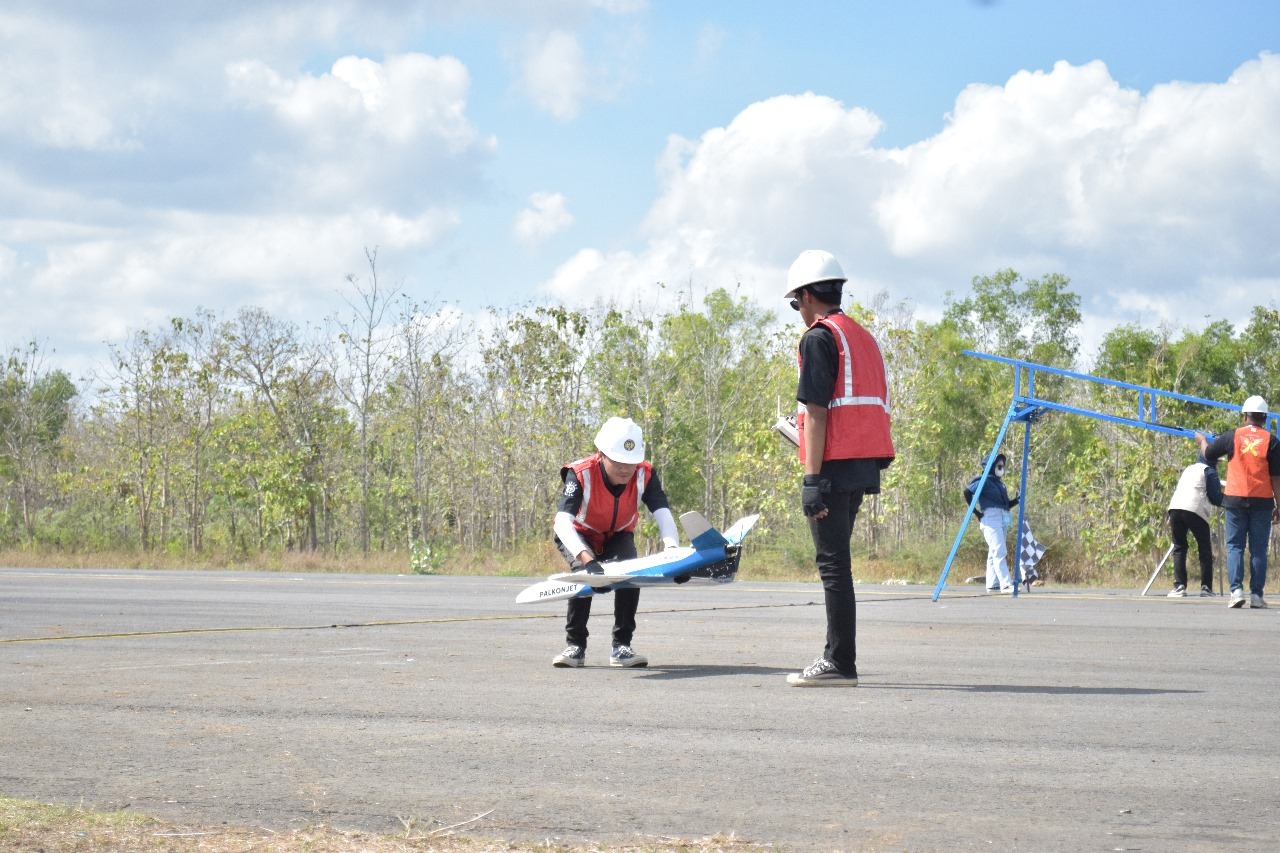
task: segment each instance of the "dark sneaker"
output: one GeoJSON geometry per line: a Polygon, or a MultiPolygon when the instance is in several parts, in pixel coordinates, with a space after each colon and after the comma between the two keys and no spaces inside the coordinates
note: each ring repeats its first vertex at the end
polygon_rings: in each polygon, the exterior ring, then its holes
{"type": "Polygon", "coordinates": [[[1200,593],[1200,597],[1205,598],[1214,596],[1214,593],[1212,589],[1208,587],[1202,587],[1200,593]]]}
{"type": "Polygon", "coordinates": [[[1175,598],[1182,598],[1186,597],[1186,587],[1183,585],[1176,585],[1170,593],[1168,593],[1168,597],[1175,598]]]}
{"type": "Polygon", "coordinates": [[[647,666],[648,662],[647,658],[634,652],[628,645],[614,646],[610,657],[610,666],[615,667],[643,667],[647,666]]]}
{"type": "Polygon", "coordinates": [[[553,658],[553,666],[566,668],[571,667],[582,667],[585,662],[585,648],[575,645],[569,645],[559,654],[553,658]]]}
{"type": "Polygon", "coordinates": [[[803,687],[831,686],[854,687],[858,684],[857,676],[843,676],[832,662],[824,658],[819,658],[802,672],[789,674],[787,678],[788,685],[803,687]]]}

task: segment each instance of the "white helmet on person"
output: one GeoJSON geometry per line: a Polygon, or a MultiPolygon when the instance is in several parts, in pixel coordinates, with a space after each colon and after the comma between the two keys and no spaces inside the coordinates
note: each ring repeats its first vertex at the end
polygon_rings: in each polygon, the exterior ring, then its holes
{"type": "Polygon", "coordinates": [[[839,263],[831,253],[821,250],[810,249],[802,252],[792,264],[788,272],[787,284],[788,290],[784,298],[794,298],[801,289],[812,288],[814,292],[825,297],[841,295],[843,285],[847,280],[839,263]]]}
{"type": "Polygon", "coordinates": [[[598,432],[595,438],[595,447],[609,459],[626,464],[638,464],[644,460],[645,446],[641,429],[634,421],[628,418],[610,417],[598,432]]]}
{"type": "Polygon", "coordinates": [[[1242,415],[1251,413],[1264,414],[1268,414],[1268,407],[1264,398],[1258,395],[1253,395],[1246,399],[1241,408],[1242,415]]]}

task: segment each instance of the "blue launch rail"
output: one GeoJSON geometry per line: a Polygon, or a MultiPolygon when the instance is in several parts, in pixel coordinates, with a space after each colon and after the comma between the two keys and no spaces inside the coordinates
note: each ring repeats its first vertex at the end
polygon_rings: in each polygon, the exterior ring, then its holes
{"type": "MultiPolygon", "coordinates": [[[[1165,401],[1177,401],[1239,413],[1239,405],[1180,394],[1035,363],[968,350],[963,350],[964,355],[1012,366],[1013,384],[1012,399],[967,511],[949,553],[931,599],[936,602],[943,589],[991,468],[995,453],[999,450],[1011,425],[1018,422],[1024,425],[1018,520],[1019,538],[1024,527],[1026,516],[1031,427],[1044,414],[1051,411],[1082,416],[1178,437],[1193,438],[1197,431],[1213,437],[1211,432],[1162,423],[1158,418],[1159,404],[1165,401]],[[1131,416],[1117,415],[1047,399],[1036,394],[1037,375],[1051,375],[1112,388],[1133,396],[1135,414],[1131,416]]],[[[1021,583],[1021,561],[1015,557],[1011,562],[1015,598],[1021,583]]],[[[1277,416],[1273,414],[1268,417],[1268,429],[1277,416]]]]}

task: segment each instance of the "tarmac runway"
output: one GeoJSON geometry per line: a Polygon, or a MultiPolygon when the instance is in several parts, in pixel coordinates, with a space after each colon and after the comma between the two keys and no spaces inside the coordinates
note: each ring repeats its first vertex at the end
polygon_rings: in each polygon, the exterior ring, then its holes
{"type": "Polygon", "coordinates": [[[1275,850],[1280,844],[1280,610],[1227,610],[1223,598],[1170,600],[1162,592],[1041,590],[1014,599],[951,586],[935,604],[927,587],[859,586],[859,688],[788,688],[784,677],[821,653],[825,625],[819,584],[741,582],[709,588],[674,587],[644,591],[634,647],[652,660],[647,670],[607,667],[611,598],[596,601],[587,668],[554,669],[549,659],[563,647],[563,604],[515,606],[515,594],[535,579],[199,572],[0,569],[0,795],[105,809],[126,808],[183,823],[291,828],[317,824],[382,832],[461,823],[477,837],[525,841],[629,843],[723,833],[794,850],[1275,850]]]}

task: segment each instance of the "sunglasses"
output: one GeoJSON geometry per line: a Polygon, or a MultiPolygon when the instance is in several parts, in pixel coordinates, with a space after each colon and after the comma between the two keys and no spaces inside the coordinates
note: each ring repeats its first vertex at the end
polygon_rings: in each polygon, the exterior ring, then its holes
{"type": "Polygon", "coordinates": [[[800,311],[800,305],[797,299],[792,299],[789,303],[791,308],[796,311],[800,311]]]}

